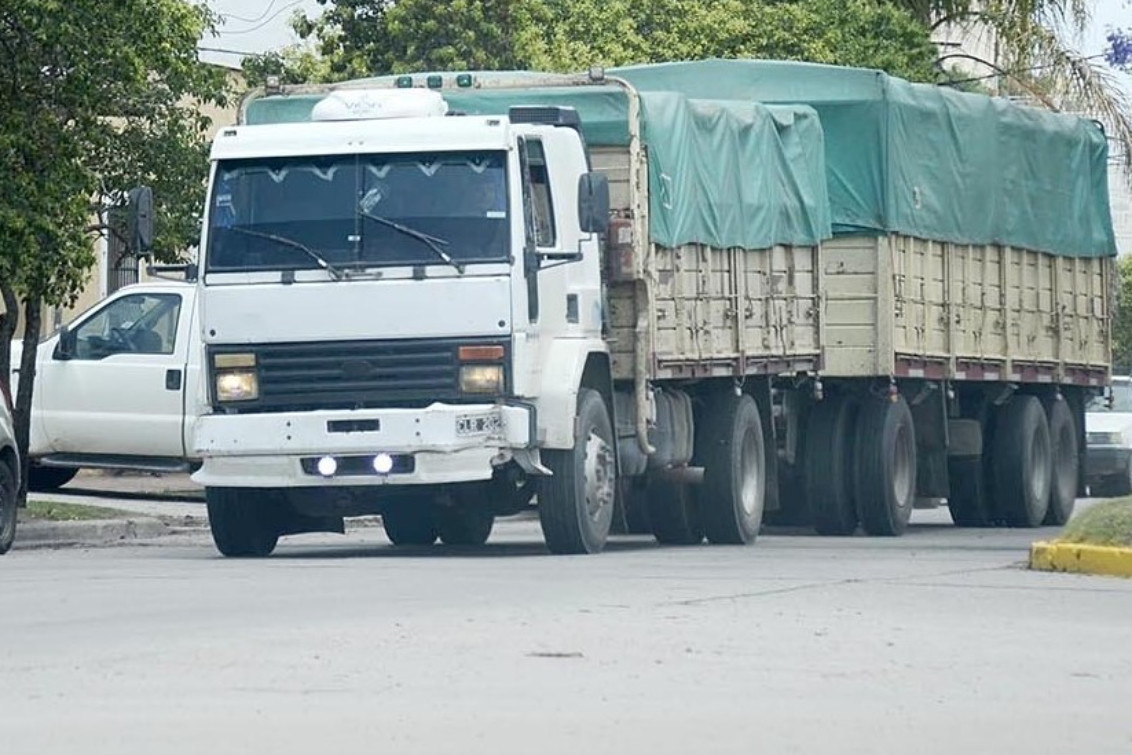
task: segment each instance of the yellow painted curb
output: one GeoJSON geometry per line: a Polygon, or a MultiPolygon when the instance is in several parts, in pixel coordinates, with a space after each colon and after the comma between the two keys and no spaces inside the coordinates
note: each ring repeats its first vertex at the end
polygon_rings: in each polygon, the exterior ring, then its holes
{"type": "Polygon", "coordinates": [[[1086,574],[1119,576],[1132,578],[1132,548],[1115,547],[1053,541],[1055,542],[1036,542],[1031,545],[1030,568],[1038,570],[1081,573],[1086,574]]]}

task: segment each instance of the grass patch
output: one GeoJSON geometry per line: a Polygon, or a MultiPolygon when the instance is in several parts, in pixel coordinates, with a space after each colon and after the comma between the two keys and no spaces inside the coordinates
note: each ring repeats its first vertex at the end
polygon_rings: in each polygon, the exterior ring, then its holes
{"type": "Polygon", "coordinates": [[[136,515],[118,509],[67,503],[48,502],[33,500],[29,500],[26,508],[20,510],[21,518],[26,520],[49,521],[79,521],[117,519],[132,517],[136,515]]]}
{"type": "Polygon", "coordinates": [[[1132,547],[1132,497],[1102,502],[1095,505],[1073,518],[1066,527],[1060,539],[1063,542],[1132,547]]]}

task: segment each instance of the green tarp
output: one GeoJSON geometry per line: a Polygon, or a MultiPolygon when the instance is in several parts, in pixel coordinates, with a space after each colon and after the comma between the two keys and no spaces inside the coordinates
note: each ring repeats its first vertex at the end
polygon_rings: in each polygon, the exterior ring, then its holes
{"type": "MultiPolygon", "coordinates": [[[[813,234],[836,233],[901,233],[956,243],[998,243],[1071,256],[1108,256],[1116,254],[1107,190],[1107,144],[1101,128],[1090,121],[933,86],[912,84],[876,71],[791,62],[713,60],[622,68],[610,71],[642,92],[643,130],[649,149],[653,241],[667,245],[693,241],[718,245],[764,246],[768,243],[812,243],[813,234]]],[[[504,113],[510,104],[564,104],[579,109],[591,145],[627,144],[627,105],[619,90],[606,86],[518,90],[444,90],[452,108],[471,113],[504,113]]],[[[317,96],[255,100],[248,110],[248,123],[306,120],[317,96]]],[[[536,74],[475,74],[513,77],[536,74]]],[[[388,87],[391,79],[374,79],[388,87]]]]}
{"type": "Polygon", "coordinates": [[[1015,104],[1008,101],[929,85],[912,84],[877,71],[792,62],[713,60],[622,68],[609,72],[629,80],[638,90],[694,93],[696,97],[779,103],[803,103],[819,113],[825,137],[829,193],[835,233],[894,232],[959,243],[999,243],[1070,256],[1091,257],[1116,255],[1107,187],[1107,143],[1101,127],[1089,120],[1015,104]]]}

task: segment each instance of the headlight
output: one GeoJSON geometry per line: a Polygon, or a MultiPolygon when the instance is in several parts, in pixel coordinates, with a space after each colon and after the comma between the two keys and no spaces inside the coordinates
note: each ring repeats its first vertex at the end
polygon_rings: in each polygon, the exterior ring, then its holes
{"type": "Polygon", "coordinates": [[[466,365],[460,368],[460,388],[462,392],[468,393],[501,395],[504,391],[504,374],[502,365],[466,365]]]}
{"type": "Polygon", "coordinates": [[[250,401],[259,398],[258,379],[255,370],[232,370],[221,372],[216,376],[216,395],[219,402],[250,401]]]}

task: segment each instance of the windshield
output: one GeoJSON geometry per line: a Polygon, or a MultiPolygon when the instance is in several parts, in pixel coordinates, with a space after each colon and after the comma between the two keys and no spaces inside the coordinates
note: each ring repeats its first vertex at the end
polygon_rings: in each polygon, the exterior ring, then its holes
{"type": "Polygon", "coordinates": [[[1087,412],[1107,412],[1132,413],[1132,382],[1115,382],[1112,386],[1113,405],[1111,409],[1107,406],[1107,398],[1102,396],[1092,399],[1087,406],[1087,412]]]}
{"type": "Polygon", "coordinates": [[[370,266],[447,264],[445,255],[457,264],[506,260],[510,257],[505,152],[453,152],[280,158],[227,161],[218,166],[211,203],[207,270],[211,272],[319,268],[321,259],[334,268],[370,266]]]}

